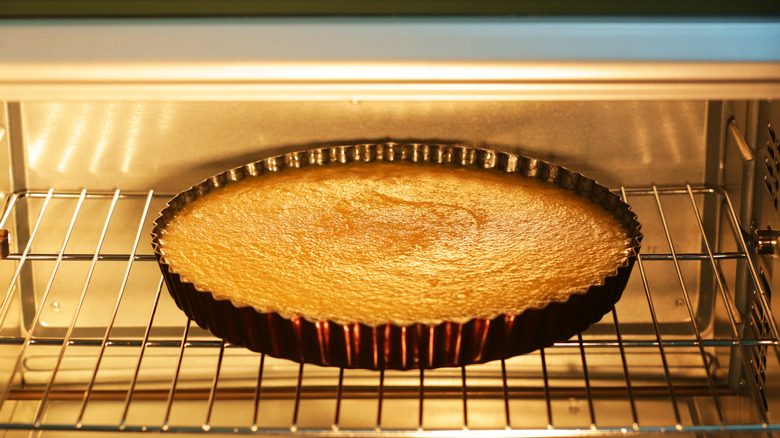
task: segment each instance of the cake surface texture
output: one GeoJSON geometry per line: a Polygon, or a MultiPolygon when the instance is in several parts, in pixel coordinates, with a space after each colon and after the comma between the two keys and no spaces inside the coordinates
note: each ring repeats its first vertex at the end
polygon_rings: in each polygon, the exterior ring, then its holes
{"type": "Polygon", "coordinates": [[[159,249],[171,272],[219,300],[229,300],[235,307],[250,307],[261,313],[276,313],[283,317],[348,324],[409,326],[415,324],[435,325],[447,321],[463,324],[476,318],[488,320],[566,301],[574,294],[583,294],[617,272],[631,254],[632,237],[624,225],[604,208],[584,196],[558,186],[516,174],[452,165],[398,162],[352,163],[271,172],[220,187],[182,207],[168,222],[160,236],[159,249]]]}

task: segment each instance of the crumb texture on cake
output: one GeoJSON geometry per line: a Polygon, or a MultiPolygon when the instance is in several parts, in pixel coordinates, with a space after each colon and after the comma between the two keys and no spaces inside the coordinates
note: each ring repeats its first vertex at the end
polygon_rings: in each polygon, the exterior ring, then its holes
{"type": "Polygon", "coordinates": [[[630,242],[625,229],[598,205],[556,186],[511,174],[458,167],[404,163],[353,163],[279,172],[230,184],[188,204],[169,222],[160,239],[161,251],[172,270],[201,290],[210,292],[218,299],[230,299],[237,307],[251,306],[260,312],[276,312],[287,318],[301,316],[310,321],[349,323],[409,325],[415,323],[435,324],[445,321],[464,323],[474,318],[492,318],[567,300],[572,293],[581,293],[611,274],[628,258],[630,242]]]}

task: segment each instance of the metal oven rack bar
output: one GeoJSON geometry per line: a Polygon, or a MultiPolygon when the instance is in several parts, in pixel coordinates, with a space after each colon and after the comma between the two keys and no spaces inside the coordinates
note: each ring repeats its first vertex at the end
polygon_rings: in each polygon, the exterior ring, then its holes
{"type": "Polygon", "coordinates": [[[632,299],[648,307],[645,321],[619,322],[620,304],[594,329],[535,353],[496,363],[452,369],[413,372],[337,370],[294,364],[257,354],[209,336],[187,320],[160,328],[160,309],[172,304],[157,273],[153,293],[146,293],[147,308],[136,331],[116,327],[121,307],[138,299],[128,285],[135,269],[157,265],[153,255],[139,244],[150,227],[152,204],[164,202],[172,194],[148,192],[78,192],[32,191],[16,193],[7,199],[0,225],[4,229],[24,207],[30,226],[15,252],[0,263],[11,274],[0,287],[0,355],[10,351],[12,366],[0,366],[0,428],[28,430],[75,430],[113,432],[175,431],[179,432],[291,434],[342,436],[368,433],[397,436],[448,435],[474,436],[565,435],[626,435],[660,433],[747,433],[770,434],[780,432],[780,424],[769,421],[763,385],[754,380],[756,351],[780,362],[780,338],[763,282],[750,256],[728,193],[715,187],[651,187],[619,189],[627,201],[649,200],[660,218],[661,231],[647,248],[665,248],[640,255],[632,279],[637,289],[632,299]],[[118,291],[108,299],[108,322],[100,327],[81,327],[80,316],[98,263],[122,263],[118,291]],[[89,264],[79,292],[71,290],[73,313],[58,330],[44,323],[58,281],[59,269],[66,263],[89,264]],[[755,299],[766,329],[762,333],[745,329],[745,317],[735,306],[725,271],[737,263],[746,263],[755,299]],[[668,331],[658,298],[670,292],[654,290],[650,269],[657,264],[673,270],[688,335],[668,331]],[[698,320],[696,299],[682,267],[686,262],[710,267],[716,292],[713,303],[724,310],[720,323],[698,320]],[[71,250],[72,239],[78,239],[77,223],[87,200],[108,203],[106,214],[93,221],[101,226],[93,251],[71,250]],[[57,219],[66,226],[57,251],[37,251],[42,225],[54,200],[69,204],[71,213],[57,219]],[[103,249],[117,208],[131,201],[135,207],[133,226],[123,226],[131,241],[124,252],[103,249]],[[679,251],[668,221],[682,214],[693,220],[702,238],[700,251],[679,251]],[[699,207],[702,199],[716,200],[733,236],[708,237],[699,207]],[[36,263],[46,263],[48,278],[38,295],[27,290],[25,269],[36,263]],[[743,388],[732,388],[717,362],[738,349],[739,363],[728,364],[729,372],[741,373],[743,388]],[[101,376],[112,353],[118,353],[124,364],[122,377],[108,380],[101,376]],[[664,209],[665,200],[689,198],[689,212],[664,209]],[[78,377],[63,368],[73,355],[85,364],[78,377]],[[209,363],[192,377],[188,365],[193,353],[209,363]],[[144,377],[147,360],[166,371],[151,379],[144,377]],[[201,416],[176,414],[177,405],[197,406],[201,416]],[[140,404],[156,413],[158,419],[131,414],[140,404]],[[312,421],[310,413],[328,405],[328,418],[312,421]],[[242,415],[242,420],[222,421],[229,409],[242,415]],[[533,405],[538,416],[532,421],[522,412],[533,405]],[[735,418],[730,408],[737,400],[743,412],[735,418]],[[661,416],[648,421],[647,410],[663,411],[661,416]],[[89,415],[95,409],[109,409],[111,415],[89,415]],[[32,300],[34,311],[25,317],[23,307],[32,300]],[[651,357],[658,365],[651,369],[642,364],[651,357]],[[235,364],[254,363],[237,374],[235,364]],[[43,360],[50,369],[42,371],[34,362],[43,360]],[[355,426],[354,415],[367,418],[355,426]],[[37,381],[32,374],[48,377],[37,381]],[[720,242],[729,237],[732,246],[720,242]],[[22,206],[35,201],[38,207],[22,206]],[[620,407],[622,416],[611,413],[620,407]],[[432,416],[445,422],[428,421],[432,416]]]}

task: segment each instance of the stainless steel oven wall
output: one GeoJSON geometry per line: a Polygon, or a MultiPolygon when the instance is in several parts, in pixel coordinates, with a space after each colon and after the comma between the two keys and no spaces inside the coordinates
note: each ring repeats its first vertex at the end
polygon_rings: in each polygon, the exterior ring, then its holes
{"type": "MultiPolygon", "coordinates": [[[[14,171],[17,188],[72,190],[150,190],[176,193],[220,171],[277,153],[319,145],[373,141],[458,142],[499,147],[563,164],[618,190],[619,186],[701,184],[706,177],[708,103],[701,101],[593,101],[577,102],[467,101],[267,102],[216,102],[12,103],[7,106],[17,124],[8,129],[21,132],[11,150],[18,167],[14,171]]],[[[697,252],[701,244],[696,223],[675,224],[673,232],[680,251],[697,252]]],[[[636,200],[639,213],[645,228],[657,242],[662,242],[663,229],[651,203],[645,198],[636,200]]],[[[686,321],[685,309],[671,299],[658,301],[657,306],[671,320],[686,321]]],[[[68,308],[64,311],[47,313],[45,326],[51,332],[68,326],[68,308]]],[[[698,269],[693,265],[683,267],[695,300],[699,300],[698,269]]],[[[80,226],[100,231],[104,207],[86,205],[95,221],[80,226]]],[[[31,272],[28,276],[35,296],[39,298],[47,280],[31,272]]],[[[101,316],[86,311],[79,324],[100,327],[101,316]],[[87,323],[93,314],[94,324],[87,323]]],[[[62,235],[62,224],[43,224],[42,235],[62,235]]],[[[133,217],[124,218],[119,210],[112,222],[132,226],[133,217]]],[[[680,198],[667,208],[687,208],[687,199],[680,198]]],[[[674,277],[663,279],[661,287],[675,289],[674,277]]],[[[177,326],[179,314],[174,308],[168,318],[177,326]]],[[[112,296],[95,308],[110,308],[112,296]]],[[[622,318],[627,327],[634,321],[630,313],[622,318]]],[[[165,201],[156,200],[153,209],[159,210],[165,201]]],[[[51,245],[41,251],[55,253],[56,246],[51,245]]],[[[648,254],[665,249],[646,247],[648,254]]],[[[33,215],[23,220],[32,228],[33,215]]],[[[29,321],[33,314],[31,307],[24,318],[29,321]]],[[[642,300],[642,293],[626,294],[642,300]]],[[[631,287],[642,288],[636,278],[631,287]]],[[[106,274],[107,283],[116,276],[106,274]]],[[[102,287],[98,277],[94,287],[102,287]]],[[[139,251],[148,252],[146,244],[139,251]]]]}
{"type": "MultiPolygon", "coordinates": [[[[10,199],[10,195],[13,191],[12,178],[12,171],[8,123],[6,115],[6,104],[0,107],[0,195],[3,199],[3,211],[7,210],[5,203],[10,199]]],[[[0,336],[18,336],[21,332],[22,325],[20,319],[21,312],[18,305],[9,312],[8,320],[6,324],[0,326],[0,336]]],[[[4,347],[0,347],[0,381],[6,382],[10,373],[10,364],[13,363],[14,357],[18,352],[17,348],[4,347]]],[[[13,274],[13,269],[5,263],[0,269],[0,277],[5,278],[10,278],[13,274]]]]}
{"type": "MultiPolygon", "coordinates": [[[[764,101],[757,104],[757,108],[753,116],[755,127],[753,137],[755,148],[755,192],[753,197],[754,207],[750,219],[750,232],[757,230],[780,230],[780,212],[778,208],[778,186],[780,179],[780,117],[780,101],[764,101]]],[[[754,367],[753,377],[758,383],[766,386],[765,392],[768,396],[769,411],[780,409],[780,365],[772,354],[765,349],[756,348],[751,363],[754,367]]],[[[773,247],[770,252],[756,256],[758,273],[770,297],[773,312],[780,312],[780,300],[777,296],[780,290],[780,248],[773,247]]],[[[756,306],[751,306],[751,311],[745,316],[749,322],[750,335],[765,333],[768,328],[766,321],[762,321],[760,313],[756,311],[756,306]]],[[[749,293],[744,299],[747,305],[752,304],[757,297],[749,293]]]]}
{"type": "Polygon", "coordinates": [[[12,190],[11,174],[10,173],[11,165],[10,160],[11,156],[9,146],[9,139],[8,122],[6,116],[6,104],[0,105],[0,169],[4,169],[0,175],[0,194],[6,199],[12,190]]]}
{"type": "MultiPolygon", "coordinates": [[[[748,102],[704,101],[437,101],[183,102],[6,102],[5,146],[9,157],[9,190],[100,191],[111,193],[114,189],[174,193],[218,172],[276,153],[319,145],[373,141],[455,142],[496,146],[554,161],[587,174],[616,190],[623,186],[724,184],[739,208],[743,188],[743,160],[725,133],[726,122],[733,113],[746,126],[748,102]]],[[[679,297],[679,285],[673,273],[650,272],[655,290],[655,307],[665,333],[686,332],[689,316],[679,297]]],[[[700,318],[704,336],[710,336],[728,320],[713,298],[714,284],[699,284],[704,263],[684,263],[681,268],[700,318]]],[[[27,265],[20,280],[15,323],[3,325],[24,332],[40,302],[51,267],[40,262],[27,265]]],[[[35,336],[63,338],[81,290],[82,271],[73,270],[73,284],[63,287],[58,301],[47,304],[35,336]]],[[[621,303],[620,320],[622,334],[646,338],[653,332],[645,312],[634,315],[632,309],[646,309],[640,278],[635,274],[621,303]]],[[[100,338],[106,326],[106,309],[110,309],[116,296],[111,293],[90,293],[76,329],[80,338],[100,338]]],[[[648,244],[642,251],[647,254],[667,252],[663,228],[653,196],[631,198],[643,224],[648,244]]],[[[114,212],[103,253],[128,246],[128,228],[136,226],[138,206],[114,212]]],[[[42,385],[48,380],[55,353],[41,348],[26,358],[21,375],[29,386],[42,385]]],[[[702,253],[702,242],[696,220],[669,223],[678,253],[702,253]]],[[[136,268],[128,295],[146,306],[151,301],[158,275],[152,262],[136,268]]],[[[85,202],[79,235],[99,235],[108,201],[85,202]]],[[[181,334],[182,314],[171,305],[161,307],[155,320],[155,332],[174,339],[181,334]]],[[[16,242],[24,242],[35,221],[41,200],[32,200],[11,219],[16,242]]],[[[112,335],[143,336],[145,312],[124,312],[112,330],[112,335]]],[[[113,291],[124,266],[105,264],[89,284],[90,291],[113,291]]],[[[207,354],[200,360],[189,361],[185,373],[196,385],[208,380],[213,357],[207,354]]],[[[93,362],[72,362],[62,371],[75,386],[89,380],[93,362]]],[[[558,379],[569,379],[570,354],[552,355],[550,368],[558,379]]],[[[677,377],[696,379],[695,357],[679,356],[677,377]]],[[[663,201],[666,211],[691,209],[687,196],[666,196],[663,201]]],[[[40,236],[60,236],[65,220],[41,223],[40,236]]],[[[615,337],[608,322],[588,330],[589,339],[615,337]]],[[[36,253],[55,253],[59,242],[34,241],[36,253]]],[[[67,206],[54,200],[49,207],[56,217],[70,214],[67,206]]],[[[247,366],[234,372],[233,378],[251,380],[256,371],[247,366]]],[[[88,243],[74,242],[68,252],[87,253],[94,250],[88,243]]],[[[294,381],[295,364],[279,364],[285,376],[294,381]]],[[[132,355],[115,357],[116,370],[132,362],[132,355]]],[[[599,378],[614,379],[620,372],[604,367],[599,378]]],[[[646,371],[649,381],[664,374],[660,366],[646,371]]],[[[725,270],[728,285],[736,284],[737,269],[725,270]]],[[[697,196],[699,209],[720,208],[697,196]]],[[[596,353],[587,360],[597,370],[603,361],[596,353]]],[[[208,335],[194,329],[190,339],[208,339],[208,335]]],[[[163,207],[165,196],[152,201],[152,210],[163,207]]],[[[707,224],[717,235],[723,219],[707,224]]],[[[138,253],[151,254],[143,240],[138,253]]],[[[734,405],[728,415],[739,416],[740,409],[734,405]]],[[[160,363],[170,363],[170,357],[160,356],[160,363]]],[[[68,283],[67,271],[57,275],[68,283]]],[[[771,405],[778,399],[767,391],[771,405]]],[[[149,386],[162,377],[153,374],[149,386]]],[[[736,386],[745,374],[736,373],[736,386]]]]}
{"type": "Polygon", "coordinates": [[[271,102],[207,102],[21,103],[23,142],[14,152],[24,155],[25,171],[24,182],[27,187],[42,188],[54,185],[61,189],[108,189],[179,191],[211,175],[273,153],[320,144],[388,141],[464,142],[508,148],[566,165],[589,175],[611,187],[644,183],[671,184],[703,181],[706,104],[702,101],[596,101],[574,102],[471,101],[341,101],[271,102]]]}

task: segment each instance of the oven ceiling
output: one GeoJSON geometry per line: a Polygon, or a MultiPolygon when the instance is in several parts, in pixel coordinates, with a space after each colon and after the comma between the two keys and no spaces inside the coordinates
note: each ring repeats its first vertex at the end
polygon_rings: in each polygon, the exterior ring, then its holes
{"type": "Polygon", "coordinates": [[[252,18],[248,19],[174,20],[0,20],[0,100],[317,100],[380,100],[671,99],[759,99],[780,97],[780,22],[765,19],[739,20],[656,20],[480,18],[381,19],[377,18],[252,18]]]}

